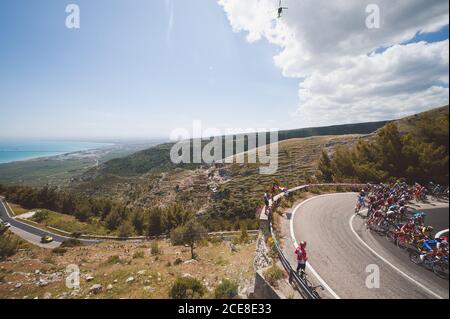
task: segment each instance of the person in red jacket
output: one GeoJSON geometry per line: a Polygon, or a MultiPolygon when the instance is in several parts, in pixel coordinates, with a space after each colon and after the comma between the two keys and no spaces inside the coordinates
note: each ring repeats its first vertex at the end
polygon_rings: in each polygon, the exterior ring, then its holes
{"type": "Polygon", "coordinates": [[[298,264],[296,272],[297,272],[297,275],[301,269],[300,277],[303,278],[305,273],[306,263],[308,259],[306,251],[306,247],[307,243],[303,241],[299,244],[299,245],[297,249],[296,248],[295,253],[297,257],[297,262],[298,264]]]}

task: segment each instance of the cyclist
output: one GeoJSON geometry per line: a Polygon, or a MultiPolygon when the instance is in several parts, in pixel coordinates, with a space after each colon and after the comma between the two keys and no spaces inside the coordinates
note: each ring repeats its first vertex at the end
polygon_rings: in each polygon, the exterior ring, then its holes
{"type": "Polygon", "coordinates": [[[366,207],[365,200],[365,195],[364,191],[361,191],[359,195],[357,200],[357,204],[355,210],[355,214],[358,214],[362,207],[366,207]]]}
{"type": "MultiPolygon", "coordinates": [[[[424,261],[425,257],[428,256],[433,255],[437,255],[440,250],[442,241],[439,239],[428,239],[423,242],[420,257],[421,261],[424,261]]],[[[444,247],[445,245],[447,243],[444,243],[444,247]]]]}
{"type": "Polygon", "coordinates": [[[409,220],[409,221],[400,227],[399,234],[402,234],[406,236],[407,234],[411,234],[414,230],[415,229],[415,225],[413,220],[409,220]]]}
{"type": "Polygon", "coordinates": [[[399,220],[401,221],[405,219],[403,218],[405,218],[407,214],[407,210],[406,206],[401,206],[399,210],[399,220]]]}
{"type": "Polygon", "coordinates": [[[423,226],[425,227],[421,227],[420,230],[421,235],[425,238],[430,238],[432,233],[434,230],[435,229],[431,226],[423,226]]]}

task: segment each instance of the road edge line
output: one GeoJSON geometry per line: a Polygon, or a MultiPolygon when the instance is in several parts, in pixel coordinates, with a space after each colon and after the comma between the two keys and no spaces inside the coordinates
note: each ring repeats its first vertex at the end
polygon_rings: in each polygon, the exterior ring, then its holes
{"type": "Polygon", "coordinates": [[[435,239],[437,239],[441,237],[442,235],[449,232],[449,229],[444,229],[446,230],[443,230],[439,232],[435,235],[435,239]]]}
{"type": "MultiPolygon", "coordinates": [[[[296,248],[298,247],[298,243],[295,237],[294,232],[294,227],[293,223],[295,215],[298,209],[304,204],[305,204],[311,200],[317,198],[333,195],[335,194],[323,194],[325,195],[321,195],[310,198],[298,204],[294,209],[291,216],[290,223],[290,227],[291,239],[292,237],[294,247],[296,248]]],[[[341,299],[341,298],[323,279],[311,265],[308,261],[306,264],[307,267],[313,274],[324,288],[336,299],[341,299]]]]}
{"type": "Polygon", "coordinates": [[[401,275],[427,292],[435,297],[439,299],[446,299],[441,296],[425,286],[401,270],[390,262],[385,258],[378,253],[372,248],[358,235],[354,229],[353,225],[353,221],[356,215],[352,215],[352,216],[349,220],[349,225],[351,230],[358,240],[367,248],[377,257],[384,262],[401,275]]]}

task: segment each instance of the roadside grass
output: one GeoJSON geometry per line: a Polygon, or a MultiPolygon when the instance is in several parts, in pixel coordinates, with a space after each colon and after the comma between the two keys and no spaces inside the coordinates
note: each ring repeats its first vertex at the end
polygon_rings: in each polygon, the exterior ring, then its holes
{"type": "Polygon", "coordinates": [[[29,220],[25,219],[20,219],[21,222],[29,223],[34,226],[41,226],[51,232],[58,232],[50,228],[51,227],[70,233],[77,233],[97,235],[103,236],[108,235],[116,235],[116,233],[110,231],[96,219],[91,219],[90,222],[82,222],[78,220],[73,216],[68,215],[44,209],[33,209],[29,210],[25,209],[19,205],[9,203],[16,216],[24,214],[31,211],[40,211],[45,212],[46,218],[37,222],[31,218],[29,220]]]}
{"type": "Polygon", "coordinates": [[[29,210],[26,209],[19,205],[13,203],[9,203],[8,201],[8,203],[11,208],[12,212],[11,212],[13,216],[16,216],[27,213],[29,210]]]}

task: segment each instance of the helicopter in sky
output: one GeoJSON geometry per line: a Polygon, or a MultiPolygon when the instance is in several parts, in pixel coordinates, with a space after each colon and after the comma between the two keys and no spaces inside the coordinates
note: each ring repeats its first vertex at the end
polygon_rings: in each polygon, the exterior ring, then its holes
{"type": "Polygon", "coordinates": [[[279,6],[277,11],[278,13],[278,19],[280,19],[281,18],[283,14],[283,10],[287,10],[289,8],[287,7],[283,7],[282,4],[282,0],[279,0],[279,6]]]}

